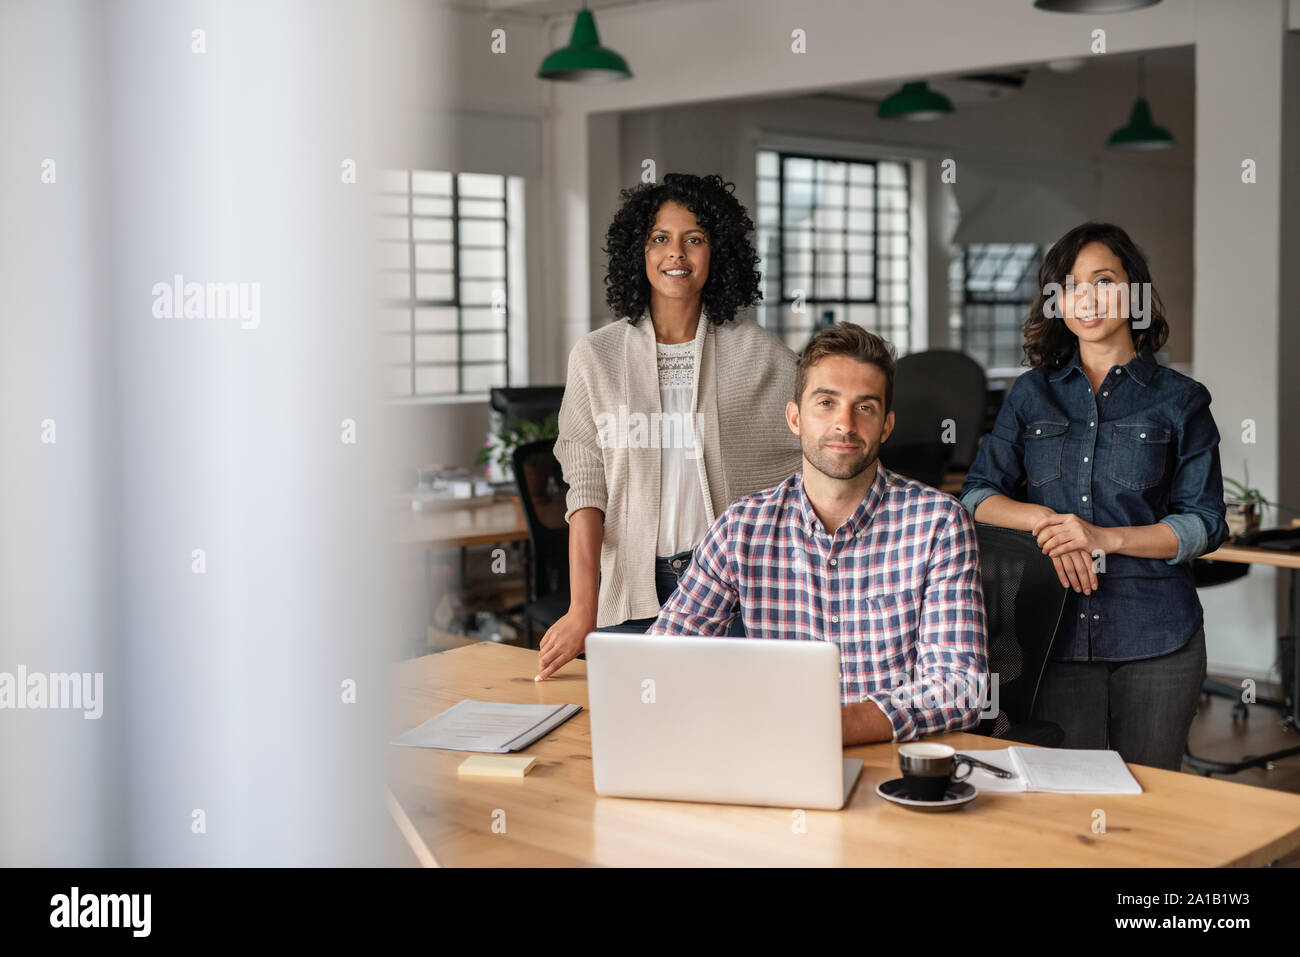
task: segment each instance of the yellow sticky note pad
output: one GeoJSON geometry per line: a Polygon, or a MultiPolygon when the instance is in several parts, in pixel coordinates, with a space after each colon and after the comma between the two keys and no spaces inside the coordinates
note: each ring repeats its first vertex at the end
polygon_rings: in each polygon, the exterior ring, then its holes
{"type": "Polygon", "coordinates": [[[537,761],[535,757],[504,755],[473,755],[458,765],[458,775],[463,776],[474,776],[523,778],[537,761]]]}

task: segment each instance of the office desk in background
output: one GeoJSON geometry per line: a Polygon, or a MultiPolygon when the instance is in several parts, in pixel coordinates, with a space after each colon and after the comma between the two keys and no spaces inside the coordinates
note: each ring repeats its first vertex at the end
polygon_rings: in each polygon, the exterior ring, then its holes
{"type": "MultiPolygon", "coordinates": [[[[585,710],[523,753],[539,760],[526,778],[506,781],[459,780],[456,769],[467,753],[389,747],[389,778],[393,813],[418,859],[447,866],[703,865],[968,866],[1263,866],[1300,847],[1300,795],[1138,766],[1129,766],[1146,793],[1139,795],[982,794],[960,811],[926,815],[889,804],[874,794],[878,783],[899,776],[895,743],[846,748],[845,756],[865,759],[864,771],[843,811],[804,811],[802,834],[792,810],[598,797],[593,790],[585,661],[573,661],[547,682],[534,683],[537,652],[489,643],[479,643],[392,666],[391,738],[465,698],[526,703],[578,703],[585,710]],[[1105,811],[1106,833],[1093,833],[1094,811],[1105,811]]],[[[962,732],[930,737],[960,748],[985,749],[1006,743],[962,732]]]]}

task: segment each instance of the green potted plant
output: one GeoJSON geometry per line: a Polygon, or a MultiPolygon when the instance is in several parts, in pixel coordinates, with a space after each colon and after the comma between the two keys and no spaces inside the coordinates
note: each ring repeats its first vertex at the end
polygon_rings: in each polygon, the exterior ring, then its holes
{"type": "Polygon", "coordinates": [[[1230,534],[1234,537],[1253,533],[1259,530],[1264,508],[1268,506],[1278,507],[1276,503],[1269,502],[1260,490],[1250,485],[1248,465],[1243,463],[1244,482],[1224,477],[1226,515],[1226,519],[1230,534]]]}
{"type": "MultiPolygon", "coordinates": [[[[477,456],[477,464],[482,465],[493,463],[506,481],[513,477],[512,461],[515,449],[527,443],[558,437],[558,412],[550,414],[542,423],[510,417],[500,433],[495,435],[489,434],[486,444],[477,456]]],[[[546,491],[547,469],[539,467],[548,463],[545,455],[534,455],[524,460],[524,479],[527,487],[535,499],[543,497],[546,491]]]]}

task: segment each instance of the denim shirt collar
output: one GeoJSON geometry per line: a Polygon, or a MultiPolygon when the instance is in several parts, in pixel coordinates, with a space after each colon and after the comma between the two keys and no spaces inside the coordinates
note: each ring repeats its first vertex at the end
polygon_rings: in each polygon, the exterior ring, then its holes
{"type": "MultiPolygon", "coordinates": [[[[840,527],[830,534],[834,537],[842,532],[853,535],[869,524],[884,496],[892,474],[877,460],[875,477],[860,503],[840,527]]],[[[799,508],[801,524],[806,531],[812,534],[826,532],[814,510],[804,488],[802,471],[795,476],[794,487],[794,496],[799,508]]]]}
{"type": "MultiPolygon", "coordinates": [[[[1121,368],[1136,382],[1145,387],[1149,385],[1158,367],[1149,350],[1143,349],[1121,368]]],[[[1076,347],[1070,359],[1058,369],[1049,375],[1050,381],[1057,382],[1066,379],[1073,373],[1085,374],[1081,363],[1079,349],[1076,347]]]]}

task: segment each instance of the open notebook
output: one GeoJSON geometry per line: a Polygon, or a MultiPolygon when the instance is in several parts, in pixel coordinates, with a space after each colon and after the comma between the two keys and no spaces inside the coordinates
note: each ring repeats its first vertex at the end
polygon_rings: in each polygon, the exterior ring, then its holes
{"type": "Polygon", "coordinates": [[[1086,750],[1018,747],[1011,746],[1003,749],[991,750],[960,749],[957,754],[965,754],[1001,769],[1011,771],[1016,777],[1005,779],[975,767],[967,780],[979,791],[1024,791],[1093,794],[1137,794],[1143,791],[1118,752],[1107,750],[1086,750]]]}

